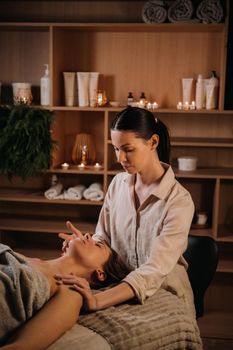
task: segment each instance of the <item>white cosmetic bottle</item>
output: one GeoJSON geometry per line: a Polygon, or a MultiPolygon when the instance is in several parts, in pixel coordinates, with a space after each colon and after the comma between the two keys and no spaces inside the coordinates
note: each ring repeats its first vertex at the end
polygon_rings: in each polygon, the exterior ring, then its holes
{"type": "Polygon", "coordinates": [[[219,81],[217,77],[216,78],[216,73],[217,72],[213,71],[211,72],[211,76],[207,85],[206,86],[206,108],[207,110],[216,109],[218,104],[218,91],[219,81]]]}
{"type": "Polygon", "coordinates": [[[196,93],[195,95],[196,109],[199,110],[205,107],[205,91],[204,80],[201,74],[199,74],[198,77],[196,84],[196,93]]]}
{"type": "Polygon", "coordinates": [[[44,76],[41,77],[41,105],[44,106],[49,106],[50,104],[50,83],[49,68],[48,64],[44,64],[45,68],[45,72],[44,76]]]}

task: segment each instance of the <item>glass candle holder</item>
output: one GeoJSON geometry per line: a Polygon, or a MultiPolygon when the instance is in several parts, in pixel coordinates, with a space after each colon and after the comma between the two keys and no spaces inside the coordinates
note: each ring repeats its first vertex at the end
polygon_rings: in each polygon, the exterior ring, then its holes
{"type": "Polygon", "coordinates": [[[105,91],[99,90],[98,92],[97,90],[97,95],[96,100],[97,106],[101,107],[106,105],[107,101],[107,99],[105,91]]]}
{"type": "Polygon", "coordinates": [[[13,91],[13,96],[14,104],[18,105],[19,104],[25,104],[29,105],[33,102],[32,101],[31,84],[27,83],[12,83],[13,91]]]}
{"type": "Polygon", "coordinates": [[[182,102],[178,102],[177,107],[178,110],[182,110],[183,106],[182,107],[182,102]]]}
{"type": "Polygon", "coordinates": [[[66,163],[62,163],[61,166],[63,170],[68,170],[69,166],[69,164],[65,162],[66,163]]]}
{"type": "Polygon", "coordinates": [[[189,107],[189,102],[186,101],[183,105],[183,110],[189,110],[190,106],[189,107]]]}

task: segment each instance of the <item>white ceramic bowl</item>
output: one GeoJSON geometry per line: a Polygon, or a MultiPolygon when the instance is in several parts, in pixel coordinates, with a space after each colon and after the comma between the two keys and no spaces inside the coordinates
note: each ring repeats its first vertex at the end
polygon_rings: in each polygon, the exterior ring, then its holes
{"type": "Polygon", "coordinates": [[[119,107],[120,103],[117,101],[111,101],[109,102],[112,107],[119,107]]]}
{"type": "Polygon", "coordinates": [[[188,156],[184,156],[182,157],[178,157],[178,169],[184,171],[192,171],[196,169],[197,165],[197,159],[196,157],[188,156]]]}

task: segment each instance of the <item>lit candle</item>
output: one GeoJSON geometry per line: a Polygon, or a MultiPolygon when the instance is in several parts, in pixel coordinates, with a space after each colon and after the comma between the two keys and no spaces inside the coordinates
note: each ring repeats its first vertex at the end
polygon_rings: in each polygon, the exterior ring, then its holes
{"type": "Polygon", "coordinates": [[[182,110],[182,102],[178,102],[177,107],[178,110],[182,110]]]}
{"type": "Polygon", "coordinates": [[[158,107],[158,103],[157,102],[153,102],[152,107],[153,109],[157,109],[158,107]]]}
{"type": "Polygon", "coordinates": [[[184,111],[185,110],[189,110],[189,102],[185,102],[183,106],[184,111]]]}
{"type": "Polygon", "coordinates": [[[144,99],[140,99],[139,103],[139,107],[142,108],[146,107],[145,106],[145,100],[144,99]]]}
{"type": "Polygon", "coordinates": [[[84,170],[85,166],[85,164],[84,163],[80,163],[78,166],[79,170],[84,170]]]}
{"type": "Polygon", "coordinates": [[[98,93],[97,102],[99,106],[101,106],[103,102],[103,98],[102,93],[98,93]]]}
{"type": "Polygon", "coordinates": [[[152,107],[152,105],[149,101],[147,104],[147,109],[151,109],[152,107]]]}
{"type": "Polygon", "coordinates": [[[196,106],[195,101],[192,101],[189,107],[190,107],[191,110],[195,110],[196,106]]]}
{"type": "Polygon", "coordinates": [[[100,170],[101,166],[98,162],[96,164],[95,162],[94,169],[96,170],[100,170]]]}
{"type": "Polygon", "coordinates": [[[63,170],[67,170],[69,168],[69,164],[65,162],[66,163],[61,164],[61,166],[63,170]]]}
{"type": "Polygon", "coordinates": [[[104,106],[106,105],[107,101],[107,99],[105,91],[98,91],[97,94],[97,104],[99,107],[104,106]]]}

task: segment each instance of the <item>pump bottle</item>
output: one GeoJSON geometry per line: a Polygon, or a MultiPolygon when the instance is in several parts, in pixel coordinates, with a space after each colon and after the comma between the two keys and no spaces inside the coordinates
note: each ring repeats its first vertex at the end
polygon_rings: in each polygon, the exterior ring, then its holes
{"type": "Polygon", "coordinates": [[[49,106],[50,104],[50,83],[49,68],[48,64],[44,64],[45,68],[45,72],[44,76],[41,77],[41,105],[44,106],[49,106]]]}

